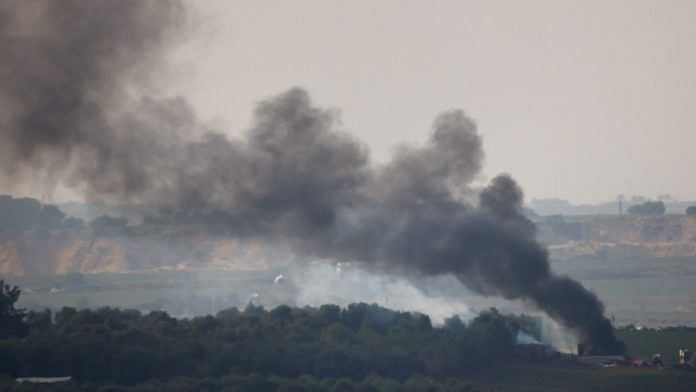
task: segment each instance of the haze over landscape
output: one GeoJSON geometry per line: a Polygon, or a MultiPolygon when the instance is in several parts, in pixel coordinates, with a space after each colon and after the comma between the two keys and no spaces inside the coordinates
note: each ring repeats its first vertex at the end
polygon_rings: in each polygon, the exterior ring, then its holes
{"type": "MultiPolygon", "coordinates": [[[[187,4],[196,18],[195,28],[188,31],[172,57],[174,65],[159,84],[172,93],[184,95],[204,120],[224,125],[216,130],[236,134],[249,127],[253,106],[260,100],[296,84],[308,90],[319,103],[340,109],[344,127],[370,145],[373,160],[386,161],[399,144],[424,142],[432,118],[444,109],[462,108],[478,122],[487,152],[485,175],[488,179],[500,172],[510,173],[523,184],[528,198],[561,198],[579,204],[614,200],[618,194],[654,197],[666,193],[679,200],[695,200],[696,186],[691,179],[694,161],[696,77],[690,70],[696,66],[694,41],[696,5],[689,1],[612,1],[564,2],[535,0],[523,2],[507,1],[493,3],[482,1],[424,3],[380,1],[369,5],[350,2],[295,1],[290,4],[268,4],[251,1],[196,1],[187,4]]],[[[75,199],[79,194],[53,194],[56,201],[75,199]]],[[[42,192],[18,190],[21,195],[40,197],[42,192]]]]}
{"type": "Polygon", "coordinates": [[[523,185],[529,199],[555,197],[582,204],[613,200],[619,194],[653,197],[667,193],[680,200],[696,200],[696,184],[691,180],[695,166],[696,122],[692,114],[696,108],[696,76],[690,71],[696,67],[696,5],[689,1],[589,1],[583,2],[535,0],[531,1],[440,1],[436,3],[413,1],[382,1],[373,3],[304,1],[272,5],[256,2],[196,2],[196,9],[206,20],[199,39],[183,49],[177,59],[190,66],[180,74],[174,90],[184,92],[204,118],[219,117],[228,123],[233,133],[248,126],[254,102],[296,83],[307,89],[318,102],[341,109],[344,126],[369,144],[376,160],[386,161],[395,146],[405,142],[423,142],[432,117],[444,109],[462,108],[478,122],[487,155],[484,173],[488,179],[503,171],[511,174],[523,185]]]}

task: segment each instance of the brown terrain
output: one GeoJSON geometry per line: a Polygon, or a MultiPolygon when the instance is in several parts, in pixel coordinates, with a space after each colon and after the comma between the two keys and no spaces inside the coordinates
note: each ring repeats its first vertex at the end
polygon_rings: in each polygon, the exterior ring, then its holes
{"type": "Polygon", "coordinates": [[[75,231],[63,229],[50,231],[34,230],[17,233],[0,235],[0,275],[53,274],[62,274],[72,272],[88,273],[183,269],[256,269],[266,267],[270,258],[278,259],[272,250],[254,241],[242,242],[233,238],[216,235],[210,235],[195,227],[174,226],[152,232],[151,228],[138,227],[135,233],[113,233],[97,235],[88,230],[75,231]]]}
{"type": "Polygon", "coordinates": [[[572,219],[548,218],[539,224],[539,237],[548,247],[553,258],[562,259],[583,257],[598,258],[643,257],[696,257],[696,217],[682,216],[645,216],[641,217],[621,216],[612,217],[585,217],[572,219]]]}
{"type": "MultiPolygon", "coordinates": [[[[143,225],[127,228],[123,231],[96,234],[90,230],[30,230],[18,233],[0,234],[0,275],[6,275],[121,272],[166,269],[253,269],[266,267],[271,259],[275,261],[291,258],[287,253],[252,241],[243,242],[220,234],[211,234],[194,225],[143,225]]],[[[674,216],[635,217],[608,217],[546,218],[538,223],[540,240],[547,245],[553,259],[586,258],[606,259],[628,257],[696,257],[696,217],[674,216]]]]}

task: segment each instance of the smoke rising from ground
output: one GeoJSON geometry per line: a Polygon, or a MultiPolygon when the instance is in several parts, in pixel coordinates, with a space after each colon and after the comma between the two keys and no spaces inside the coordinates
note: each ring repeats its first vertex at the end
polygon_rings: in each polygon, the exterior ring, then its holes
{"type": "Polygon", "coordinates": [[[345,267],[340,265],[336,266],[328,263],[313,264],[299,270],[289,280],[297,291],[294,296],[297,306],[318,306],[328,303],[336,304],[343,307],[355,302],[374,303],[393,309],[404,311],[416,311],[428,315],[436,325],[441,325],[446,319],[456,315],[465,320],[473,318],[475,314],[463,301],[438,293],[425,293],[406,279],[392,275],[371,273],[363,269],[345,267]]]}
{"type": "Polygon", "coordinates": [[[551,274],[546,250],[535,241],[535,226],[521,214],[522,191],[509,175],[498,176],[480,193],[471,184],[480,174],[484,153],[475,123],[463,111],[453,110],[437,116],[427,145],[400,149],[390,163],[377,167],[370,165],[367,146],[338,129],[333,112],[314,106],[306,92],[296,87],[259,103],[252,126],[238,141],[212,131],[197,137],[202,127],[183,98],[153,98],[154,87],[149,82],[162,63],[166,51],[180,34],[185,21],[183,5],[175,1],[4,1],[0,7],[0,29],[2,125],[0,136],[4,181],[28,181],[38,175],[77,190],[92,200],[145,203],[166,206],[173,216],[198,215],[224,224],[239,235],[287,242],[304,255],[358,262],[370,267],[410,276],[453,274],[468,287],[481,293],[529,301],[569,328],[603,347],[614,347],[613,331],[599,300],[576,281],[551,274]]]}

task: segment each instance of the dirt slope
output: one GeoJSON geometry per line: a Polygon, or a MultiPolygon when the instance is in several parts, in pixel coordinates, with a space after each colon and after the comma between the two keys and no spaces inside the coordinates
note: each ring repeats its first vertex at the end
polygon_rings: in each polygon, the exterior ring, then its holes
{"type": "Polygon", "coordinates": [[[663,216],[641,217],[617,216],[613,217],[582,218],[572,220],[548,219],[539,224],[540,239],[548,245],[553,256],[557,258],[578,257],[595,257],[602,258],[625,257],[696,257],[696,217],[678,216],[663,216]]]}

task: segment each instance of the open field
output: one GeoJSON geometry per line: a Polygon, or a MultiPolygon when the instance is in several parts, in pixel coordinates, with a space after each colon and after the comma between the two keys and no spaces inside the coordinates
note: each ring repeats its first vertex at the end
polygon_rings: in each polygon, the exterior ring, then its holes
{"type": "MultiPolygon", "coordinates": [[[[257,386],[273,387],[282,383],[282,387],[269,390],[316,391],[348,391],[352,390],[397,392],[418,391],[454,391],[468,392],[485,391],[489,392],[500,391],[535,392],[540,391],[553,392],[576,391],[667,391],[676,392],[696,390],[696,373],[676,370],[639,369],[620,367],[607,369],[571,366],[535,365],[516,364],[499,367],[489,374],[465,378],[452,378],[437,380],[415,376],[401,383],[374,375],[355,381],[344,378],[339,380],[318,379],[311,377],[303,376],[296,379],[289,379],[251,375],[252,381],[237,377],[227,377],[199,380],[187,378],[178,378],[150,381],[131,388],[113,385],[102,386],[104,391],[154,391],[161,390],[188,391],[192,390],[203,391],[223,390],[242,391],[260,390],[257,386]]],[[[0,378],[0,387],[10,391],[86,391],[95,390],[94,385],[82,385],[72,382],[59,386],[45,386],[13,383],[9,378],[0,378]]]]}
{"type": "Polygon", "coordinates": [[[202,315],[216,312],[224,308],[244,306],[250,299],[256,302],[262,301],[268,307],[289,301],[289,297],[286,292],[286,287],[273,287],[273,279],[278,272],[260,271],[199,271],[164,271],[158,272],[124,273],[108,273],[88,275],[25,276],[8,279],[10,283],[18,285],[24,289],[19,305],[31,309],[41,309],[46,308],[59,309],[64,306],[97,308],[105,306],[136,309],[144,311],[164,309],[174,315],[181,316],[202,315]],[[259,298],[258,293],[263,293],[263,297],[259,298]]]}
{"type": "Polygon", "coordinates": [[[634,330],[636,329],[621,329],[617,331],[618,338],[624,341],[627,345],[629,355],[633,357],[647,359],[651,358],[654,353],[660,353],[665,364],[678,364],[678,350],[684,348],[694,351],[696,348],[696,329],[692,328],[669,328],[660,330],[652,329],[634,330]]]}
{"type": "Polygon", "coordinates": [[[585,260],[553,261],[552,266],[555,271],[569,275],[581,281],[598,295],[605,303],[608,315],[614,314],[617,326],[630,324],[654,326],[696,325],[696,258],[671,258],[663,259],[641,258],[628,258],[611,260],[585,260]]]}
{"type": "MultiPolygon", "coordinates": [[[[285,268],[249,271],[175,271],[36,276],[7,277],[9,283],[16,284],[24,289],[19,305],[32,309],[52,308],[57,309],[66,306],[93,308],[107,306],[145,310],[166,310],[175,315],[197,315],[211,313],[232,306],[244,306],[249,300],[270,307],[283,303],[295,304],[293,281],[295,271],[285,268]],[[291,284],[273,286],[273,278],[283,273],[291,284]]],[[[653,327],[685,325],[696,326],[696,258],[673,258],[661,259],[639,258],[609,260],[581,259],[553,261],[552,268],[557,272],[580,280],[605,302],[608,316],[614,315],[616,326],[632,324],[653,327]]],[[[526,310],[520,303],[505,301],[492,297],[479,297],[463,289],[450,294],[452,301],[462,301],[476,309],[493,306],[518,313],[526,310]]],[[[384,304],[385,298],[376,298],[375,302],[384,304]]]]}
{"type": "Polygon", "coordinates": [[[476,389],[490,391],[691,391],[696,390],[696,373],[669,369],[652,369],[623,367],[607,368],[576,366],[518,364],[497,368],[489,375],[485,375],[475,378],[474,383],[476,389]]]}

